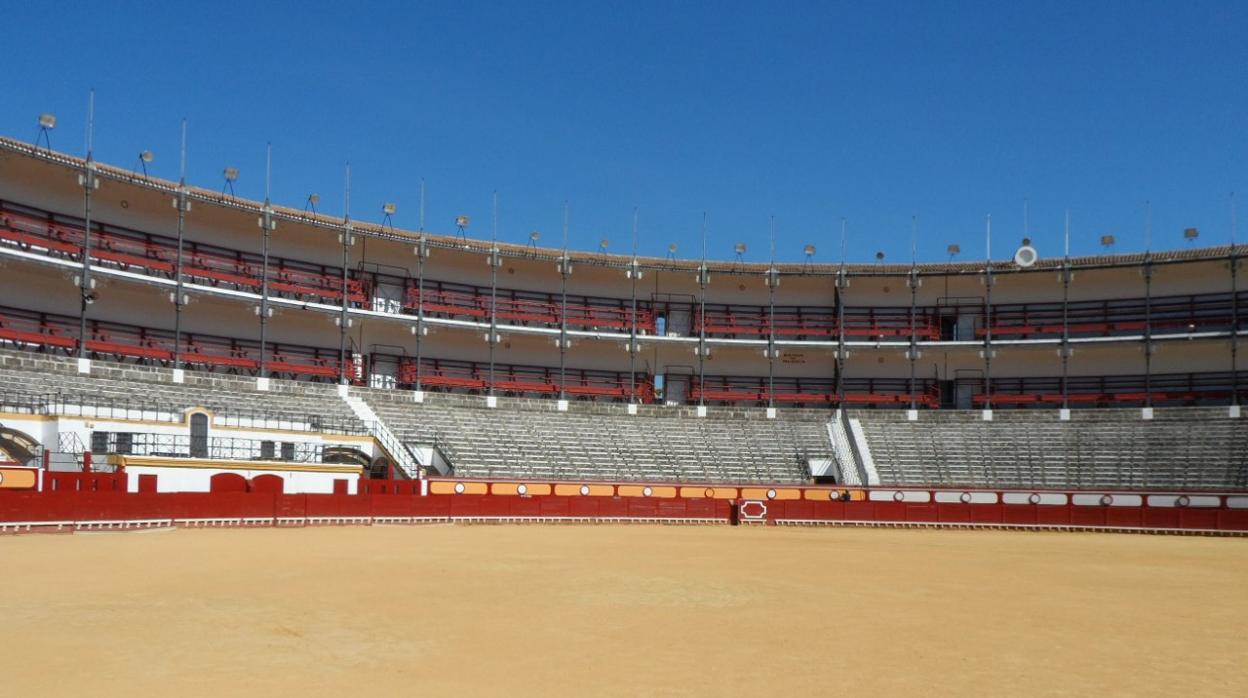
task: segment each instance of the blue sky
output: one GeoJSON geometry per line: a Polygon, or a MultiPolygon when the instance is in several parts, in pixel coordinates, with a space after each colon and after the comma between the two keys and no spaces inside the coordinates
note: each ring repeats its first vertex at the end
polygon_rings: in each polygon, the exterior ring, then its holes
{"type": "Polygon", "coordinates": [[[799,261],[803,244],[817,244],[817,261],[838,260],[839,221],[849,220],[848,258],[865,262],[879,249],[892,261],[909,260],[912,220],[917,216],[920,259],[943,260],[948,243],[960,243],[964,257],[983,257],[985,214],[994,216],[994,257],[1007,257],[1023,235],[1025,199],[1032,236],[1043,255],[1060,254],[1062,212],[1072,210],[1074,252],[1096,252],[1100,234],[1115,234],[1120,252],[1144,249],[1145,202],[1151,202],[1154,248],[1182,247],[1181,229],[1198,226],[1205,245],[1230,241],[1230,192],[1239,191],[1241,219],[1248,219],[1248,2],[596,3],[176,3],[19,3],[7,8],[0,134],[33,141],[39,111],[53,111],[61,120],[51,139],[55,148],[82,154],[87,91],[97,90],[95,157],[118,165],[136,164],[139,150],[155,151],[154,173],[176,179],[179,120],[190,120],[190,181],[217,188],[224,165],[239,167],[238,194],[262,199],[265,143],[272,142],[274,201],[299,206],[312,190],[322,194],[321,210],[341,214],[344,162],[353,163],[352,217],[379,220],[383,201],[397,203],[396,225],[417,228],[420,177],[428,182],[427,228],[452,233],[455,214],[472,215],[471,234],[488,238],[491,192],[500,195],[500,239],[519,242],[538,229],[544,243],[559,243],[563,201],[571,202],[571,246],[628,251],[633,208],[639,209],[641,253],[661,256],[674,241],[682,258],[699,256],[701,213],[707,212],[711,257],[732,257],[733,242],[745,241],[751,261],[767,259],[769,220],[774,216],[778,259],[799,261]]]}

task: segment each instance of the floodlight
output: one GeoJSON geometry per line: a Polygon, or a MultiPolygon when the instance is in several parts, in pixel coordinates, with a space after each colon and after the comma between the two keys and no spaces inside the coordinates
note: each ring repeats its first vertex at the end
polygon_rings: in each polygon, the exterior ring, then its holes
{"type": "Polygon", "coordinates": [[[882,251],[877,251],[875,254],[875,258],[878,262],[882,262],[885,257],[885,253],[882,251]]]}
{"type": "Polygon", "coordinates": [[[154,153],[150,150],[143,150],[139,155],[139,159],[143,162],[149,164],[154,161],[154,153]]]}
{"type": "Polygon", "coordinates": [[[468,227],[469,223],[469,217],[465,215],[461,215],[456,217],[455,222],[456,226],[460,228],[464,228],[468,227]]]}
{"type": "Polygon", "coordinates": [[[311,193],[308,198],[308,203],[314,205],[319,204],[320,200],[320,196],[316,193],[311,193]]]}
{"type": "Polygon", "coordinates": [[[1113,235],[1103,235],[1100,240],[1101,244],[1106,247],[1109,247],[1115,244],[1115,239],[1113,235]]]}
{"type": "Polygon", "coordinates": [[[807,244],[804,248],[804,253],[807,257],[811,257],[816,253],[816,249],[815,245],[811,244],[807,244]]]}
{"type": "Polygon", "coordinates": [[[49,132],[56,127],[56,116],[50,113],[41,113],[38,118],[39,129],[35,141],[36,150],[39,146],[40,140],[43,140],[50,153],[50,137],[49,132]]]}
{"type": "Polygon", "coordinates": [[[668,252],[673,254],[677,251],[678,247],[676,243],[671,243],[668,247],[668,252]]]}
{"type": "Polygon", "coordinates": [[[947,248],[947,253],[952,257],[957,255],[961,252],[959,244],[950,244],[947,248]]]}
{"type": "Polygon", "coordinates": [[[388,216],[392,215],[396,212],[397,208],[394,203],[384,203],[383,206],[383,213],[388,216]]]}
{"type": "Polygon", "coordinates": [[[540,239],[540,232],[535,230],[530,232],[529,237],[530,241],[535,242],[540,239]]]}
{"type": "Polygon", "coordinates": [[[222,191],[223,198],[226,190],[228,189],[232,198],[234,195],[234,191],[233,182],[236,181],[239,175],[239,170],[234,167],[226,167],[223,171],[224,183],[222,191]]]}
{"type": "Polygon", "coordinates": [[[600,240],[599,244],[600,250],[604,251],[608,248],[609,244],[609,240],[605,238],[600,240]]]}
{"type": "Polygon", "coordinates": [[[739,242],[735,244],[734,249],[737,255],[743,254],[747,250],[745,243],[739,242]]]}
{"type": "Polygon", "coordinates": [[[1199,236],[1199,232],[1197,228],[1186,228],[1183,234],[1184,238],[1190,241],[1197,239],[1199,236]]]}

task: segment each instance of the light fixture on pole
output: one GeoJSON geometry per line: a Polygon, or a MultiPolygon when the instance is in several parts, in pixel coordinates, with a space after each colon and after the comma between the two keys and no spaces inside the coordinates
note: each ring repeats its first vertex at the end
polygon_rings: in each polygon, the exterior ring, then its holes
{"type": "Polygon", "coordinates": [[[1112,235],[1103,235],[1100,239],[1100,243],[1104,248],[1108,249],[1112,248],[1115,243],[1115,237],[1112,235]]]}
{"type": "Polygon", "coordinates": [[[384,231],[388,224],[391,233],[394,232],[392,217],[397,210],[396,204],[388,202],[383,204],[382,210],[383,214],[382,228],[384,231]]]}
{"type": "Polygon", "coordinates": [[[1198,239],[1199,235],[1199,229],[1192,227],[1194,228],[1186,228],[1183,233],[1183,237],[1190,243],[1194,243],[1198,239]]]}
{"type": "Polygon", "coordinates": [[[540,238],[540,232],[536,230],[529,232],[528,250],[529,248],[533,252],[536,256],[537,250],[537,243],[540,238]]]}
{"type": "Polygon", "coordinates": [[[806,244],[803,249],[806,260],[804,268],[805,272],[809,270],[812,264],[813,258],[816,252],[816,246],[812,244],[806,244]]]}
{"type": "Polygon", "coordinates": [[[875,254],[875,258],[878,263],[882,263],[885,258],[885,253],[882,251],[877,251],[875,254]]]}
{"type": "Polygon", "coordinates": [[[674,261],[676,259],[675,254],[677,251],[678,247],[676,243],[672,243],[668,245],[667,252],[667,258],[674,261]]]}
{"type": "Polygon", "coordinates": [[[609,239],[604,238],[599,241],[599,247],[600,251],[605,257],[607,249],[609,245],[609,239]]]}
{"type": "Polygon", "coordinates": [[[239,175],[239,170],[234,167],[226,167],[223,172],[224,183],[222,191],[223,198],[226,190],[229,190],[231,199],[235,197],[235,193],[233,184],[237,179],[239,175]]]}
{"type": "Polygon", "coordinates": [[[48,152],[51,152],[50,141],[50,131],[55,128],[57,119],[54,114],[45,112],[40,114],[38,118],[39,131],[35,143],[36,150],[38,148],[41,137],[46,144],[48,152]]]}
{"type": "Polygon", "coordinates": [[[746,252],[747,248],[746,244],[742,242],[739,242],[734,245],[734,251],[736,255],[736,261],[740,262],[743,261],[742,255],[746,252]]]}
{"type": "Polygon", "coordinates": [[[961,252],[960,245],[956,244],[950,244],[947,248],[947,254],[948,252],[950,263],[961,252]]]}
{"type": "Polygon", "coordinates": [[[470,221],[469,216],[465,215],[460,215],[455,218],[455,223],[458,232],[457,237],[461,242],[467,243],[466,231],[470,221]]]}
{"type": "Polygon", "coordinates": [[[143,172],[144,180],[149,178],[147,167],[147,165],[154,161],[154,153],[150,150],[144,150],[139,153],[138,158],[140,164],[143,172]]]}
{"type": "Polygon", "coordinates": [[[318,193],[310,193],[307,198],[305,204],[304,212],[308,212],[310,208],[312,215],[317,215],[316,206],[320,201],[320,197],[318,193]]]}

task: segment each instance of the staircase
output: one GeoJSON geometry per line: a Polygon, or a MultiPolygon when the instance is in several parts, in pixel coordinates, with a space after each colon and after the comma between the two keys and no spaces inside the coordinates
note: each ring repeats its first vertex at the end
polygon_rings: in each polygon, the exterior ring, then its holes
{"type": "Polygon", "coordinates": [[[419,464],[408,448],[401,442],[365,401],[360,398],[352,396],[348,393],[342,393],[342,398],[348,405],[359,420],[365,424],[370,435],[376,439],[392,460],[409,479],[419,479],[419,464]]]}

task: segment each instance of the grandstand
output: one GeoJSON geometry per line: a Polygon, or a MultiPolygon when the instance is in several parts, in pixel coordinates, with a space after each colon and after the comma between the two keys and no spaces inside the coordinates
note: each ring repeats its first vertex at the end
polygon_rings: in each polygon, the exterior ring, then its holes
{"type": "MultiPolygon", "coordinates": [[[[1248,330],[1238,248],[1211,247],[1138,254],[903,265],[782,264],[643,258],[508,245],[339,219],[167,182],[0,137],[0,382],[0,446],[17,465],[46,472],[50,486],[121,492],[252,492],[269,496],[375,497],[404,491],[413,500],[270,500],[257,520],[310,517],[312,509],[371,521],[383,511],[401,518],[575,516],[716,522],[735,517],[802,522],[854,519],[1224,529],[1247,526],[1248,442],[1239,407],[1248,397],[1239,343],[1248,330]],[[1138,501],[1137,519],[1123,519],[1123,502],[1138,501]],[[1087,519],[1105,496],[1115,511],[1087,519]],[[1060,516],[1037,506],[1055,502],[1068,509],[1060,516]],[[996,507],[970,516],[956,506],[996,507]]],[[[40,492],[44,479],[14,470],[7,481],[40,492]]]]}

